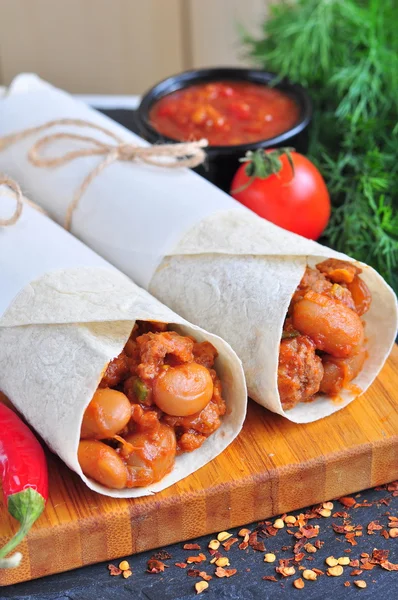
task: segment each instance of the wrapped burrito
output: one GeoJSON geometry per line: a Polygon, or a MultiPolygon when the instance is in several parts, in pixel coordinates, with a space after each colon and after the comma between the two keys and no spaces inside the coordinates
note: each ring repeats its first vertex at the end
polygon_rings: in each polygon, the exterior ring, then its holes
{"type": "MultiPolygon", "coordinates": [[[[382,367],[391,349],[397,329],[397,303],[393,291],[374,270],[330,249],[281,229],[258,217],[196,174],[186,169],[170,169],[122,160],[108,167],[91,179],[72,215],[71,232],[161,300],[188,319],[226,339],[239,354],[243,362],[250,396],[260,404],[298,423],[308,422],[327,416],[344,407],[370,385],[382,367]]],[[[19,178],[27,192],[55,219],[62,224],[76,191],[104,157],[86,155],[71,161],[72,153],[82,148],[82,142],[62,139],[42,150],[50,165],[55,157],[66,157],[58,167],[40,168],[31,164],[27,154],[33,143],[52,132],[43,131],[19,139],[3,137],[57,119],[80,119],[109,130],[126,144],[146,147],[146,142],[72,97],[31,75],[22,75],[14,81],[0,105],[1,167],[19,178]]],[[[115,143],[103,132],[64,124],[51,131],[93,136],[103,144],[115,143]]]]}
{"type": "MultiPolygon", "coordinates": [[[[220,454],[239,433],[245,416],[247,397],[241,362],[228,344],[218,337],[192,325],[159,302],[45,216],[30,206],[24,206],[21,217],[14,225],[0,227],[0,388],[53,450],[93,490],[114,497],[136,497],[158,492],[192,473],[220,454]]],[[[7,192],[8,188],[0,186],[1,215],[7,215],[15,201],[7,192]]]]}

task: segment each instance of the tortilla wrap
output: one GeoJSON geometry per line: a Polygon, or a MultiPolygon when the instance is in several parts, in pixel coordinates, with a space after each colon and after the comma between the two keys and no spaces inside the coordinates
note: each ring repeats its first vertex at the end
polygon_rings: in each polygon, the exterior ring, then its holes
{"type": "MultiPolygon", "coordinates": [[[[0,270],[3,278],[0,293],[0,388],[51,448],[92,490],[112,497],[138,497],[161,491],[200,468],[223,451],[240,432],[246,413],[247,395],[241,363],[229,345],[219,338],[184,320],[143,290],[52,221],[29,206],[24,206],[22,216],[14,226],[0,228],[0,270]],[[109,489],[83,475],[77,459],[77,451],[83,414],[93,395],[110,360],[121,352],[137,319],[165,322],[181,333],[194,336],[198,341],[209,340],[219,352],[215,367],[222,383],[227,409],[220,428],[197,450],[177,457],[173,470],[159,482],[147,487],[119,490],[109,489]]],[[[1,197],[1,212],[6,209],[4,201],[11,199],[1,197]]]]}
{"type": "MultiPolygon", "coordinates": [[[[344,407],[359,394],[352,388],[343,392],[338,403],[329,397],[319,397],[314,402],[300,404],[290,411],[283,411],[277,388],[277,370],[280,340],[285,316],[292,296],[308,265],[313,266],[324,258],[353,259],[316,243],[281,229],[257,216],[193,172],[185,169],[164,169],[141,164],[120,162],[109,167],[91,182],[73,216],[71,232],[181,315],[225,338],[239,354],[243,363],[250,396],[260,404],[298,423],[309,422],[327,416],[344,407]]],[[[60,118],[84,119],[102,126],[123,137],[127,144],[146,145],[145,141],[72,97],[31,75],[21,75],[14,81],[7,96],[0,103],[0,136],[60,118]]],[[[28,150],[41,135],[33,136],[0,151],[0,166],[20,179],[33,199],[61,223],[76,190],[87,175],[102,159],[87,157],[50,169],[34,167],[27,159],[28,150]]],[[[360,264],[364,271],[361,276],[369,286],[373,297],[371,309],[364,317],[369,356],[362,371],[352,383],[364,392],[382,368],[393,344],[397,328],[397,304],[394,292],[372,268],[360,264]]],[[[68,141],[57,144],[50,154],[62,155],[72,148],[68,141]]],[[[71,127],[67,130],[81,135],[86,130],[71,127]]]]}

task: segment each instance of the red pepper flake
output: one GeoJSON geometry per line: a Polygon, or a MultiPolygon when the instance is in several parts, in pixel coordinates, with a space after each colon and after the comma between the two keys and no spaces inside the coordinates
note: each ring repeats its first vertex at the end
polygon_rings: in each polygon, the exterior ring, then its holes
{"type": "Polygon", "coordinates": [[[344,511],[340,512],[336,512],[332,514],[332,517],[335,518],[344,518],[344,519],[348,518],[348,513],[344,511]]]}
{"type": "Polygon", "coordinates": [[[345,549],[344,552],[347,553],[351,553],[352,550],[349,548],[347,549],[345,549]]]}
{"type": "Polygon", "coordinates": [[[291,549],[291,546],[287,545],[285,545],[281,547],[282,552],[283,551],[287,551],[291,549]]]}
{"type": "Polygon", "coordinates": [[[206,560],[206,556],[202,553],[201,553],[197,556],[191,556],[186,559],[186,561],[188,564],[195,563],[199,563],[206,560]]]}
{"type": "Polygon", "coordinates": [[[390,504],[391,500],[391,498],[383,498],[379,500],[378,499],[377,504],[383,504],[387,506],[390,504]]]}
{"type": "Polygon", "coordinates": [[[262,579],[268,581],[276,582],[278,581],[275,576],[263,576],[262,579]]]}
{"type": "Polygon", "coordinates": [[[372,553],[372,560],[377,563],[379,563],[383,561],[387,561],[389,554],[389,550],[382,550],[374,549],[372,553]]]}
{"type": "Polygon", "coordinates": [[[313,568],[312,570],[318,575],[324,575],[324,571],[321,570],[317,568],[313,568]]]}
{"type": "MultiPolygon", "coordinates": [[[[249,537],[248,543],[251,547],[254,550],[262,552],[265,552],[265,547],[264,542],[260,541],[258,541],[257,536],[257,532],[253,532],[249,537]]],[[[276,532],[278,530],[274,528],[273,528],[276,532]]]]}
{"type": "Polygon", "coordinates": [[[356,503],[355,499],[351,497],[345,496],[347,497],[342,497],[337,500],[344,506],[348,508],[353,507],[356,503]]]}
{"type": "Polygon", "coordinates": [[[349,566],[354,567],[359,567],[359,563],[360,564],[358,559],[355,559],[350,561],[349,566]]]}
{"type": "Polygon", "coordinates": [[[206,581],[210,581],[212,578],[212,576],[208,574],[204,571],[200,571],[199,574],[200,577],[206,581]]]}
{"type": "Polygon", "coordinates": [[[228,578],[236,574],[238,570],[234,569],[226,569],[222,567],[217,567],[215,573],[216,576],[220,578],[226,577],[228,578]]]}
{"type": "Polygon", "coordinates": [[[368,563],[367,559],[362,559],[366,561],[362,563],[361,568],[364,570],[372,570],[375,566],[376,565],[369,562],[368,563]]]}
{"type": "Polygon", "coordinates": [[[271,525],[269,527],[268,525],[265,529],[266,534],[268,534],[268,536],[276,536],[276,535],[278,531],[279,530],[271,525]]]}
{"type": "Polygon", "coordinates": [[[386,539],[389,539],[389,534],[387,530],[383,529],[380,534],[380,535],[386,539]]]}
{"type": "Polygon", "coordinates": [[[217,550],[212,549],[208,549],[209,554],[214,557],[215,556],[217,555],[217,559],[218,558],[222,556],[221,553],[217,550]]]}
{"type": "Polygon", "coordinates": [[[175,566],[180,568],[185,569],[187,566],[187,564],[185,563],[175,563],[175,566]]]}
{"type": "Polygon", "coordinates": [[[324,545],[324,541],[318,540],[317,539],[314,543],[315,547],[319,549],[324,545]]]}
{"type": "Polygon", "coordinates": [[[184,550],[201,550],[201,546],[199,544],[185,543],[183,547],[184,550]]]}
{"type": "Polygon", "coordinates": [[[199,577],[200,575],[200,571],[199,569],[195,569],[191,568],[187,571],[187,575],[190,577],[199,577]]]}
{"type": "Polygon", "coordinates": [[[345,581],[347,582],[344,582],[344,586],[346,587],[350,587],[351,583],[349,581],[345,581]]]}
{"type": "Polygon", "coordinates": [[[296,543],[293,548],[293,553],[296,554],[300,552],[306,543],[306,539],[304,537],[297,542],[296,543]]]}
{"type": "Polygon", "coordinates": [[[239,544],[239,548],[240,550],[244,550],[248,548],[248,542],[247,542],[244,541],[239,544]]]}
{"type": "Polygon", "coordinates": [[[112,564],[109,564],[107,567],[109,571],[111,576],[118,576],[123,572],[118,567],[112,564]]]}
{"type": "Polygon", "coordinates": [[[383,529],[384,528],[380,525],[378,520],[376,521],[372,521],[368,524],[367,529],[367,533],[370,535],[374,534],[374,531],[379,531],[383,529]]]}
{"type": "MultiPolygon", "coordinates": [[[[294,559],[296,563],[297,562],[300,562],[305,557],[305,553],[301,552],[301,553],[296,554],[294,559]]],[[[308,557],[311,558],[312,560],[312,557],[308,557]]]]}
{"type": "Polygon", "coordinates": [[[357,544],[357,543],[354,538],[355,538],[355,534],[354,532],[352,533],[347,533],[345,536],[346,539],[348,543],[349,543],[353,546],[356,546],[357,544]]]}
{"type": "Polygon", "coordinates": [[[336,533],[341,534],[345,533],[345,526],[343,525],[338,525],[334,523],[332,523],[332,527],[335,532],[336,533]]]}
{"type": "Polygon", "coordinates": [[[351,576],[357,576],[363,573],[363,570],[361,569],[353,569],[350,573],[351,576]]]}
{"type": "Polygon", "coordinates": [[[380,563],[380,566],[384,569],[390,571],[398,571],[398,564],[394,564],[388,561],[384,561],[380,563]]]}
{"type": "Polygon", "coordinates": [[[306,526],[302,526],[294,535],[297,539],[304,537],[308,539],[310,539],[318,536],[319,532],[319,527],[306,526]]]}
{"type": "Polygon", "coordinates": [[[231,538],[225,542],[223,544],[224,549],[227,551],[229,551],[233,544],[234,545],[237,541],[238,543],[238,538],[232,537],[234,538],[231,538]]]}
{"type": "Polygon", "coordinates": [[[387,485],[387,491],[391,492],[398,491],[398,480],[396,481],[394,481],[387,485]]]}
{"type": "Polygon", "coordinates": [[[152,574],[156,574],[164,571],[168,566],[169,565],[167,565],[161,561],[153,559],[150,559],[147,564],[147,572],[152,574]]]}
{"type": "Polygon", "coordinates": [[[162,549],[154,554],[151,558],[154,559],[162,561],[165,560],[171,559],[173,557],[167,551],[162,549]]]}

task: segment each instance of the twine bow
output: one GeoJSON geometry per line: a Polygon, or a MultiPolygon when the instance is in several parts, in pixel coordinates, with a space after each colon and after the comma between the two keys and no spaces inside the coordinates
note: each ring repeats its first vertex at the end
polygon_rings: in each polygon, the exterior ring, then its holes
{"type": "MultiPolygon", "coordinates": [[[[204,162],[206,155],[203,149],[209,144],[206,139],[190,142],[156,145],[144,147],[126,143],[115,133],[99,125],[80,119],[57,119],[7,136],[0,139],[0,151],[17,142],[31,135],[45,131],[55,126],[74,126],[94,129],[103,133],[112,139],[114,143],[107,143],[99,141],[95,137],[65,132],[61,132],[47,135],[37,140],[28,152],[28,160],[37,167],[54,167],[66,164],[78,158],[86,156],[103,156],[104,158],[85,178],[75,193],[73,198],[67,208],[64,227],[69,231],[73,214],[90,183],[107,167],[117,161],[124,161],[131,162],[138,160],[151,165],[168,168],[195,167],[204,162]],[[90,144],[90,146],[67,152],[61,156],[46,157],[40,154],[44,148],[61,139],[76,140],[90,144]],[[164,158],[171,159],[165,162],[164,158]]],[[[17,208],[13,217],[17,221],[22,210],[17,200],[17,208]]]]}

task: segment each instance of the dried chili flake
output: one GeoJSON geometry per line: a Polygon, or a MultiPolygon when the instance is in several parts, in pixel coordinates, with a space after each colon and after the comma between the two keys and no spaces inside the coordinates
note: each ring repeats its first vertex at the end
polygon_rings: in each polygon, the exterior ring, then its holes
{"type": "Polygon", "coordinates": [[[298,540],[298,543],[297,541],[293,548],[293,553],[296,554],[300,552],[306,543],[305,538],[303,538],[298,540]]]}
{"type": "Polygon", "coordinates": [[[367,559],[363,559],[366,561],[361,564],[361,568],[364,570],[372,570],[375,566],[375,564],[370,563],[367,559]]]}
{"type": "Polygon", "coordinates": [[[232,538],[231,538],[225,542],[223,544],[224,549],[227,551],[229,551],[233,544],[234,545],[237,541],[238,543],[238,538],[234,537],[232,538]]]}
{"type": "Polygon", "coordinates": [[[309,525],[308,526],[304,526],[300,527],[299,531],[294,534],[297,539],[301,539],[299,538],[304,537],[310,539],[318,536],[319,532],[319,526],[313,527],[309,525]]]}
{"type": "Polygon", "coordinates": [[[346,587],[350,587],[351,583],[349,581],[345,581],[347,582],[344,582],[344,586],[346,587]]]}
{"type": "Polygon", "coordinates": [[[380,563],[380,566],[384,569],[385,569],[389,571],[398,571],[398,564],[394,564],[388,561],[384,561],[380,563]]]}
{"type": "Polygon", "coordinates": [[[240,550],[244,550],[248,548],[248,542],[247,542],[244,541],[239,544],[239,548],[240,550]]]}
{"type": "Polygon", "coordinates": [[[344,519],[348,518],[348,513],[344,511],[340,511],[342,512],[336,512],[332,514],[332,517],[337,518],[344,518],[344,519]]]}
{"type": "Polygon", "coordinates": [[[275,576],[263,576],[262,579],[268,581],[276,582],[278,581],[275,576]]]}
{"type": "Polygon", "coordinates": [[[162,549],[154,554],[151,558],[154,559],[162,561],[165,560],[171,559],[173,557],[167,551],[162,549]]]}
{"type": "Polygon", "coordinates": [[[318,575],[324,575],[324,571],[321,570],[317,568],[313,568],[312,570],[318,575]]]}
{"type": "MultiPolygon", "coordinates": [[[[296,554],[294,559],[296,563],[297,562],[300,562],[305,556],[306,555],[302,552],[297,554],[296,554]]],[[[310,558],[312,558],[311,556],[310,558]]]]}
{"type": "Polygon", "coordinates": [[[377,504],[383,504],[387,506],[390,504],[391,500],[391,499],[387,497],[388,498],[383,498],[377,501],[377,504]]]}
{"type": "Polygon", "coordinates": [[[147,572],[152,574],[156,574],[164,571],[168,566],[169,565],[167,565],[161,561],[154,559],[150,559],[147,564],[147,572]]]}
{"type": "Polygon", "coordinates": [[[281,547],[282,552],[283,551],[287,551],[291,549],[291,546],[287,545],[285,545],[281,547]]]}
{"type": "Polygon", "coordinates": [[[372,560],[376,562],[377,563],[387,560],[389,555],[389,550],[382,550],[374,549],[372,553],[372,560]]]}
{"type": "Polygon", "coordinates": [[[190,577],[199,577],[200,575],[200,570],[198,569],[194,569],[192,568],[187,571],[187,575],[190,577]]]}
{"type": "Polygon", "coordinates": [[[179,563],[175,563],[175,566],[180,568],[184,569],[188,566],[187,565],[186,563],[181,563],[177,562],[179,563]]]}
{"type": "Polygon", "coordinates": [[[394,481],[387,485],[387,490],[390,492],[398,491],[398,480],[396,481],[394,481]]]}
{"type": "Polygon", "coordinates": [[[274,527],[272,526],[274,525],[270,525],[265,528],[265,531],[268,536],[276,536],[278,529],[274,527]]]}
{"type": "Polygon", "coordinates": [[[372,521],[368,524],[367,528],[367,532],[369,535],[373,535],[374,533],[374,531],[379,531],[383,529],[384,528],[380,525],[378,520],[374,521],[372,521]]]}
{"type": "Polygon", "coordinates": [[[363,570],[361,569],[353,569],[350,573],[351,576],[357,576],[363,573],[363,570]]]}
{"type": "Polygon", "coordinates": [[[116,566],[112,564],[109,564],[107,567],[109,571],[111,576],[117,576],[121,575],[122,571],[121,569],[120,569],[116,566]]]}
{"type": "Polygon", "coordinates": [[[188,564],[195,563],[199,563],[206,560],[206,556],[202,553],[201,553],[197,556],[191,556],[186,559],[186,561],[188,564]]]}
{"type": "Polygon", "coordinates": [[[355,559],[350,561],[349,566],[354,567],[359,567],[359,563],[360,564],[358,559],[355,559]]]}
{"type": "Polygon", "coordinates": [[[217,567],[215,573],[216,576],[220,578],[226,577],[228,578],[236,574],[238,570],[234,569],[226,569],[222,567],[217,567]]]}
{"type": "Polygon", "coordinates": [[[258,541],[258,534],[256,531],[251,534],[250,534],[249,538],[248,543],[251,547],[254,550],[262,552],[265,552],[265,547],[264,542],[260,541],[258,541]]]}
{"type": "Polygon", "coordinates": [[[185,543],[183,547],[184,550],[201,550],[201,546],[199,544],[191,543],[185,543]]]}
{"type": "Polygon", "coordinates": [[[380,533],[380,535],[386,539],[389,539],[389,534],[387,530],[383,529],[380,533]]]}
{"type": "Polygon", "coordinates": [[[318,540],[317,539],[314,543],[315,547],[319,549],[324,545],[324,541],[318,540]]]}
{"type": "Polygon", "coordinates": [[[344,506],[349,508],[354,506],[356,503],[355,499],[351,497],[347,496],[346,496],[338,499],[339,502],[344,506]]]}
{"type": "Polygon", "coordinates": [[[200,577],[206,581],[210,581],[212,578],[212,576],[208,574],[204,571],[200,571],[199,574],[200,577]]]}
{"type": "Polygon", "coordinates": [[[348,543],[349,543],[353,546],[357,545],[357,543],[354,538],[355,538],[355,533],[353,532],[351,533],[347,533],[345,536],[346,539],[348,543]]]}

